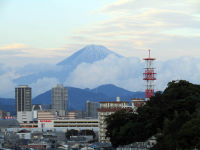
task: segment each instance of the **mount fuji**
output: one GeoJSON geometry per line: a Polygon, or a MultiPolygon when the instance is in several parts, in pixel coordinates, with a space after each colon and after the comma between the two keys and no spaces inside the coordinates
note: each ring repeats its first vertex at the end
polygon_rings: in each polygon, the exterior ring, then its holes
{"type": "Polygon", "coordinates": [[[112,54],[119,57],[123,57],[111,51],[105,47],[100,45],[89,45],[81,49],[69,57],[58,63],[57,65],[66,66],[71,66],[75,67],[80,64],[83,63],[94,63],[96,61],[102,60],[106,58],[108,55],[112,54]]]}
{"type": "MultiPolygon", "coordinates": [[[[80,64],[87,63],[91,64],[93,63],[104,59],[110,55],[113,55],[120,58],[124,57],[120,55],[111,51],[105,47],[100,45],[89,45],[79,50],[67,58],[58,63],[48,70],[41,71],[39,72],[35,72],[28,75],[22,76],[13,81],[19,85],[24,84],[32,84],[33,82],[37,82],[38,79],[47,78],[56,78],[61,83],[63,83],[72,71],[76,69],[80,64]]],[[[30,70],[32,69],[30,68],[29,68],[30,70]]]]}

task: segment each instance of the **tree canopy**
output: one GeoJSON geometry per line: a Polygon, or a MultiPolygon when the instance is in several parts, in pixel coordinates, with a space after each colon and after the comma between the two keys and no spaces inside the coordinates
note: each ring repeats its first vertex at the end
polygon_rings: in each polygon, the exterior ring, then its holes
{"type": "Polygon", "coordinates": [[[151,150],[156,150],[191,149],[197,148],[200,149],[200,97],[200,85],[196,85],[184,80],[176,81],[169,82],[167,88],[162,92],[157,92],[144,106],[137,109],[137,112],[133,113],[133,112],[123,110],[115,113],[106,118],[107,126],[107,130],[106,134],[110,139],[113,146],[116,147],[120,145],[124,145],[136,142],[146,141],[148,139],[153,136],[157,136],[157,144],[151,150]]]}

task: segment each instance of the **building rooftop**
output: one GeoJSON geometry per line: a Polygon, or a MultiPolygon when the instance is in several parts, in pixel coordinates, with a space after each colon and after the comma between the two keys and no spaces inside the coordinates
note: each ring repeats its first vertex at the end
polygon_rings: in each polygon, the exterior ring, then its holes
{"type": "Polygon", "coordinates": [[[0,128],[19,128],[20,126],[20,125],[18,121],[13,119],[14,120],[0,120],[0,128]]]}

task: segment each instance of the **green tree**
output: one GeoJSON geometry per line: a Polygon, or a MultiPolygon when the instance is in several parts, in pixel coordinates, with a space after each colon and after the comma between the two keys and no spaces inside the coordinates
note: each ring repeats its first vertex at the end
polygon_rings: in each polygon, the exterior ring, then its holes
{"type": "Polygon", "coordinates": [[[119,146],[119,144],[124,144],[128,143],[129,138],[127,136],[129,130],[131,126],[129,122],[129,125],[128,122],[134,120],[136,115],[131,111],[126,109],[121,109],[123,110],[117,111],[117,112],[112,114],[105,119],[107,125],[106,130],[107,128],[106,136],[109,137],[112,144],[115,147],[119,146]]]}
{"type": "Polygon", "coordinates": [[[112,144],[116,147],[120,145],[124,145],[132,143],[146,140],[155,134],[157,137],[157,144],[151,149],[156,150],[165,150],[186,149],[190,149],[199,148],[199,134],[198,134],[191,130],[192,129],[199,131],[198,124],[199,123],[197,119],[194,118],[200,118],[200,85],[196,85],[188,82],[188,81],[181,80],[179,81],[175,81],[169,82],[167,87],[163,92],[159,92],[154,95],[144,106],[139,108],[136,113],[128,112],[125,111],[117,112],[106,119],[107,125],[107,131],[106,135],[110,138],[112,144]],[[191,138],[193,135],[195,138],[191,138]]]}
{"type": "Polygon", "coordinates": [[[71,136],[78,136],[78,130],[72,129],[70,130],[68,130],[65,135],[66,135],[66,137],[69,141],[70,137],[71,136]]]}
{"type": "Polygon", "coordinates": [[[96,136],[94,131],[92,130],[84,129],[86,130],[82,130],[78,133],[83,136],[85,135],[89,135],[93,136],[94,139],[96,136]]]}

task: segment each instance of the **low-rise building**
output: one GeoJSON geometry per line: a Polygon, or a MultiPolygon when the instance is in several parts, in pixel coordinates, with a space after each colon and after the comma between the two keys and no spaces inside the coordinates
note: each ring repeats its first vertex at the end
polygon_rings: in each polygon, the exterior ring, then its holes
{"type": "Polygon", "coordinates": [[[127,101],[120,101],[119,97],[118,99],[117,97],[117,101],[112,101],[100,102],[100,109],[98,109],[98,113],[99,125],[99,142],[104,143],[105,143],[109,142],[109,138],[106,137],[106,124],[105,119],[108,115],[112,115],[111,114],[124,108],[129,108],[130,106],[129,107],[129,102],[127,101]]]}
{"type": "Polygon", "coordinates": [[[31,131],[24,129],[23,129],[19,131],[18,130],[17,135],[18,135],[20,139],[24,139],[29,140],[31,139],[31,131]]]}
{"type": "Polygon", "coordinates": [[[141,98],[133,98],[132,101],[132,107],[135,112],[137,109],[138,108],[144,106],[146,102],[145,99],[141,98]]]}
{"type": "Polygon", "coordinates": [[[33,121],[33,112],[31,111],[18,111],[17,114],[17,120],[21,123],[28,123],[33,121]]]}

